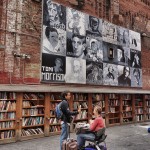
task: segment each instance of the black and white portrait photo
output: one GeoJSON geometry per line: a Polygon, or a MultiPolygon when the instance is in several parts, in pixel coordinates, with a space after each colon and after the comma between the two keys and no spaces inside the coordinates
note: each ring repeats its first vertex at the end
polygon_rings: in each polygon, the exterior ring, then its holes
{"type": "Polygon", "coordinates": [[[117,44],[117,29],[116,25],[113,24],[106,21],[103,21],[103,27],[102,32],[103,40],[110,43],[117,44]]]}
{"type": "Polygon", "coordinates": [[[126,66],[124,66],[118,65],[118,85],[121,86],[131,86],[131,81],[130,68],[126,66]]]}
{"type": "Polygon", "coordinates": [[[99,40],[93,38],[87,37],[86,38],[86,47],[87,45],[86,50],[86,60],[97,62],[102,62],[103,60],[103,42],[99,40]]]}
{"type": "Polygon", "coordinates": [[[131,68],[131,86],[134,87],[142,87],[142,70],[138,68],[131,68]]]}
{"type": "Polygon", "coordinates": [[[66,55],[72,57],[84,59],[86,59],[86,40],[85,36],[80,35],[76,34],[71,34],[67,33],[67,50],[66,55]]]}
{"type": "Polygon", "coordinates": [[[117,55],[117,45],[105,42],[103,42],[103,62],[111,63],[116,64],[117,64],[118,60],[117,55]]]}
{"type": "Polygon", "coordinates": [[[120,45],[124,47],[127,47],[127,49],[130,45],[130,39],[129,34],[129,30],[126,29],[121,27],[117,27],[117,37],[118,45],[120,45]]]}
{"type": "Polygon", "coordinates": [[[85,84],[86,82],[86,61],[83,59],[68,57],[66,57],[66,74],[65,79],[66,83],[74,83],[85,84]]]}
{"type": "Polygon", "coordinates": [[[86,82],[90,84],[94,84],[101,85],[103,84],[103,63],[96,63],[91,61],[87,61],[86,66],[86,82]]]}
{"type": "Polygon", "coordinates": [[[66,30],[66,8],[63,6],[57,3],[56,3],[51,0],[44,0],[43,9],[43,25],[47,26],[51,26],[51,27],[59,29],[66,30]]]}
{"type": "Polygon", "coordinates": [[[141,51],[141,40],[140,33],[133,31],[129,30],[130,40],[130,48],[133,49],[140,51],[141,51]]]}
{"type": "Polygon", "coordinates": [[[42,81],[51,82],[64,82],[64,79],[66,67],[65,65],[66,63],[65,57],[56,55],[47,54],[43,54],[42,57],[42,66],[41,70],[42,72],[41,77],[42,75],[42,81]]]}
{"type": "Polygon", "coordinates": [[[58,55],[62,55],[65,56],[66,54],[66,31],[59,29],[53,28],[49,26],[45,26],[47,27],[43,28],[43,51],[41,52],[45,53],[58,55]]]}
{"type": "Polygon", "coordinates": [[[103,84],[106,85],[114,85],[114,86],[118,85],[118,70],[117,65],[105,63],[103,63],[103,84]]]}
{"type": "Polygon", "coordinates": [[[130,53],[131,57],[131,67],[136,68],[141,68],[141,52],[136,50],[131,49],[131,55],[130,53]]]}
{"type": "Polygon", "coordinates": [[[67,28],[67,32],[72,32],[73,34],[84,35],[85,37],[85,14],[76,10],[71,8],[68,8],[66,9],[67,13],[67,24],[66,22],[67,28]]]}
{"type": "Polygon", "coordinates": [[[118,64],[128,66],[130,65],[130,48],[119,46],[117,46],[117,52],[118,64]]]}
{"type": "Polygon", "coordinates": [[[93,16],[86,15],[86,35],[92,38],[96,38],[101,39],[102,37],[102,20],[93,16]]]}

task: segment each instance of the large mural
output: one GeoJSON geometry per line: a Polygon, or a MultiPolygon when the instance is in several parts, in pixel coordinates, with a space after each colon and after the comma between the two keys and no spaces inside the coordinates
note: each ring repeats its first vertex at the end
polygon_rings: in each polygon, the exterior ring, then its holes
{"type": "Polygon", "coordinates": [[[142,87],[142,80],[141,47],[141,38],[139,33],[113,24],[96,17],[92,16],[71,8],[63,6],[57,3],[50,0],[43,0],[43,20],[42,47],[41,45],[42,53],[41,82],[54,83],[70,83],[81,84],[104,85],[116,86],[135,87],[142,87]]]}

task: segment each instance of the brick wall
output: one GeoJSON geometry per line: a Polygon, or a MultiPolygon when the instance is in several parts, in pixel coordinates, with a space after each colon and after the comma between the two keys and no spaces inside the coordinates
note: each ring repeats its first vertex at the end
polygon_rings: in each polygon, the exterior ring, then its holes
{"type": "MultiPolygon", "coordinates": [[[[41,30],[42,7],[41,3],[33,2],[33,0],[3,0],[3,5],[0,5],[0,18],[3,18],[0,22],[0,43],[2,43],[7,47],[4,49],[0,49],[0,84],[3,83],[18,84],[16,83],[33,84],[40,84],[40,76],[41,54],[40,50],[41,30]],[[15,58],[12,53],[31,54],[31,59],[27,59],[15,58]]],[[[113,23],[138,32],[145,32],[150,37],[150,0],[88,0],[84,0],[85,3],[82,3],[78,6],[77,0],[54,0],[59,3],[73,8],[78,9],[83,12],[102,18],[109,21],[113,23]]],[[[142,52],[143,86],[144,89],[150,89],[150,56],[150,38],[146,37],[142,37],[142,52]]]]}

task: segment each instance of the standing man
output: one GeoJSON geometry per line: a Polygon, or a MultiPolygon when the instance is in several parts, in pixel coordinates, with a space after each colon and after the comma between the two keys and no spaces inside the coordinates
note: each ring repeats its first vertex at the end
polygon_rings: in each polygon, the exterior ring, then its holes
{"type": "Polygon", "coordinates": [[[61,129],[60,144],[60,150],[62,150],[62,145],[63,141],[67,139],[70,131],[69,130],[69,126],[71,122],[72,116],[75,115],[76,115],[81,112],[81,105],[78,109],[78,110],[73,112],[69,110],[69,100],[71,99],[71,95],[70,91],[65,91],[61,93],[62,98],[63,100],[61,106],[61,110],[63,113],[63,115],[61,121],[61,127],[62,131],[61,129]]]}
{"type": "Polygon", "coordinates": [[[79,58],[85,59],[85,54],[84,53],[86,45],[85,42],[85,37],[80,35],[75,34],[74,33],[72,37],[72,41],[73,55],[74,57],[79,58]]]}

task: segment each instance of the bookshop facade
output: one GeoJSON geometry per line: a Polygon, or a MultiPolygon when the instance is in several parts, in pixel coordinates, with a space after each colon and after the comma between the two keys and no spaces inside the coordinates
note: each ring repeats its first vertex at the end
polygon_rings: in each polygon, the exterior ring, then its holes
{"type": "MultiPolygon", "coordinates": [[[[150,55],[143,47],[141,32],[139,32],[114,24],[106,18],[103,19],[79,10],[70,7],[51,0],[44,0],[40,3],[30,2],[28,7],[33,6],[35,10],[42,7],[41,17],[42,15],[42,28],[40,33],[41,37],[41,41],[38,48],[35,45],[37,38],[33,33],[33,35],[24,33],[24,26],[17,26],[20,32],[15,31],[14,37],[14,31],[10,32],[5,30],[1,30],[0,41],[0,55],[4,56],[4,49],[13,61],[11,59],[5,58],[4,62],[0,62],[5,67],[0,70],[0,144],[13,142],[53,135],[60,134],[60,121],[56,119],[54,111],[55,107],[61,100],[60,95],[62,91],[69,90],[71,93],[71,99],[69,102],[70,110],[76,110],[80,104],[82,112],[76,116],[74,122],[71,127],[73,132],[74,127],[77,122],[88,122],[92,117],[94,104],[102,107],[103,116],[107,127],[118,125],[122,125],[141,122],[150,121],[150,86],[148,86],[150,76],[145,64],[150,65],[147,61],[147,55],[150,55]],[[10,38],[16,37],[9,43],[1,38],[2,33],[10,38]],[[1,43],[6,43],[10,45],[2,48],[1,43]],[[31,44],[31,48],[24,44],[25,41],[31,44]],[[15,43],[12,47],[8,47],[14,42],[15,43]],[[11,54],[8,52],[12,50],[11,54]]],[[[0,19],[5,17],[4,10],[13,4],[2,2],[0,12],[2,12],[2,18],[0,14],[0,19]]],[[[21,6],[20,1],[18,1],[18,7],[21,6]]],[[[37,30],[38,32],[38,26],[34,24],[37,30]]],[[[32,14],[34,20],[35,15],[32,14]]],[[[6,19],[9,19],[9,14],[6,19]]]]}

